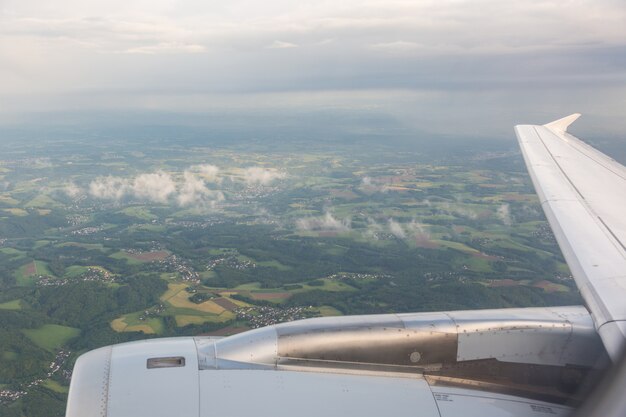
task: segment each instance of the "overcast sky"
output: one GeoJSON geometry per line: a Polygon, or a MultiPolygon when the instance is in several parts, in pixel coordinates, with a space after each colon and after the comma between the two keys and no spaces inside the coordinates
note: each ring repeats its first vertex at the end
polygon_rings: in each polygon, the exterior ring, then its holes
{"type": "Polygon", "coordinates": [[[406,124],[439,133],[505,134],[513,123],[539,123],[574,112],[584,112],[583,128],[617,136],[626,131],[626,3],[622,0],[521,1],[483,0],[385,0],[357,1],[231,0],[226,1],[182,0],[0,0],[0,124],[28,120],[28,114],[47,112],[160,110],[170,112],[205,112],[232,109],[304,110],[379,111],[406,124]]]}

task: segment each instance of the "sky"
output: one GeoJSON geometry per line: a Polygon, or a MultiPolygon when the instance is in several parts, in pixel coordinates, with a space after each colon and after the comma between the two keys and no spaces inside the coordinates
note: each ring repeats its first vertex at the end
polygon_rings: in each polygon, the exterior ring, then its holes
{"type": "Polygon", "coordinates": [[[0,0],[0,125],[28,123],[44,113],[70,114],[74,113],[135,112],[154,113],[201,114],[263,110],[279,115],[293,111],[356,112],[386,115],[408,127],[434,133],[454,135],[510,136],[511,126],[518,123],[542,123],[579,111],[585,116],[579,121],[581,131],[626,138],[626,123],[626,3],[622,0],[510,1],[492,0],[346,0],[342,1],[160,0],[0,0]]]}

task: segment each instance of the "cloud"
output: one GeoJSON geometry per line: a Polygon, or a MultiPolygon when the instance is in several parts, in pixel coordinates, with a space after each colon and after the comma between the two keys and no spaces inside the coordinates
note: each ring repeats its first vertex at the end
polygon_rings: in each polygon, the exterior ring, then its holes
{"type": "Polygon", "coordinates": [[[211,182],[222,183],[222,178],[218,176],[220,170],[217,166],[209,164],[201,164],[203,165],[198,165],[191,168],[193,171],[197,171],[200,176],[202,176],[205,181],[211,182]]]}
{"type": "Polygon", "coordinates": [[[118,177],[108,176],[106,177],[99,177],[89,183],[89,194],[93,197],[98,199],[120,201],[128,192],[130,188],[129,180],[118,177]]]}
{"type": "Polygon", "coordinates": [[[83,190],[74,183],[70,182],[71,183],[67,183],[63,189],[63,191],[67,196],[71,198],[75,198],[82,194],[83,190]]]}
{"type": "Polygon", "coordinates": [[[281,41],[276,40],[266,48],[271,49],[281,49],[296,48],[299,46],[293,43],[281,41]]]}
{"type": "Polygon", "coordinates": [[[379,238],[379,234],[383,231],[383,227],[379,224],[378,224],[374,218],[368,217],[367,220],[368,224],[367,227],[363,233],[364,236],[371,239],[378,240],[379,238]]]}
{"type": "Polygon", "coordinates": [[[418,222],[418,221],[414,219],[407,225],[407,229],[416,237],[430,238],[430,234],[426,226],[418,222]]]}
{"type": "Polygon", "coordinates": [[[187,53],[201,53],[206,51],[205,46],[196,44],[187,44],[172,42],[164,42],[153,45],[142,46],[130,48],[124,51],[125,53],[134,54],[148,54],[150,55],[168,53],[166,54],[187,53]]]}
{"type": "Polygon", "coordinates": [[[257,167],[250,167],[245,170],[243,176],[244,181],[249,185],[261,185],[265,186],[270,184],[276,180],[285,178],[287,174],[272,169],[257,167]]]}
{"type": "MultiPolygon", "coordinates": [[[[144,173],[130,179],[121,177],[108,176],[104,177],[99,177],[91,181],[88,188],[89,194],[94,198],[119,202],[125,199],[131,199],[162,204],[167,204],[178,192],[177,184],[169,173],[159,171],[154,173],[144,173]]],[[[184,192],[186,197],[183,199],[186,203],[190,197],[190,193],[199,191],[193,187],[194,185],[187,175],[184,175],[184,180],[181,186],[181,192],[184,192]]]]}
{"type": "Polygon", "coordinates": [[[446,212],[452,215],[464,217],[469,219],[474,220],[478,219],[478,214],[473,209],[464,206],[460,204],[451,204],[447,202],[440,204],[441,209],[446,212]]]}
{"type": "Polygon", "coordinates": [[[403,239],[407,236],[402,225],[390,218],[388,222],[390,232],[399,239],[403,239]]]}
{"type": "Polygon", "coordinates": [[[348,218],[341,220],[334,217],[330,212],[326,212],[324,216],[318,217],[310,217],[299,219],[297,220],[296,225],[298,229],[309,231],[315,230],[320,231],[330,231],[343,232],[351,229],[351,220],[348,218]]]}
{"type": "Polygon", "coordinates": [[[489,130],[492,136],[509,134],[512,124],[529,121],[546,121],[568,111],[579,110],[596,118],[595,125],[616,133],[624,126],[623,109],[626,44],[626,9],[620,0],[581,0],[564,5],[553,1],[504,2],[500,0],[459,1],[455,0],[303,2],[233,0],[223,3],[193,1],[174,4],[168,0],[129,0],[92,1],[62,0],[48,3],[29,0],[3,0],[0,18],[0,37],[4,40],[0,53],[0,103],[12,103],[0,112],[3,119],[41,111],[110,110],[155,110],[200,112],[225,107],[296,109],[374,107],[407,125],[436,132],[475,135],[489,130]]]}
{"type": "Polygon", "coordinates": [[[224,200],[224,195],[221,191],[211,190],[206,187],[204,180],[188,170],[182,174],[184,179],[179,191],[177,198],[177,202],[182,207],[187,207],[191,206],[198,207],[214,207],[216,203],[224,200]]]}
{"type": "Polygon", "coordinates": [[[378,43],[369,45],[373,49],[391,53],[402,53],[413,52],[417,51],[424,46],[415,42],[397,41],[392,42],[378,43]]]}
{"type": "Polygon", "coordinates": [[[513,223],[512,222],[510,211],[510,207],[509,204],[505,203],[498,208],[496,213],[498,218],[506,225],[509,226],[513,223]]]}
{"type": "Polygon", "coordinates": [[[360,189],[367,193],[371,193],[380,192],[385,193],[390,190],[386,184],[377,184],[371,177],[367,177],[367,176],[362,178],[360,189]]]}
{"type": "Polygon", "coordinates": [[[176,185],[169,174],[162,172],[156,172],[158,173],[142,174],[136,177],[132,183],[131,192],[135,198],[163,204],[167,202],[170,196],[176,192],[176,185]]]}

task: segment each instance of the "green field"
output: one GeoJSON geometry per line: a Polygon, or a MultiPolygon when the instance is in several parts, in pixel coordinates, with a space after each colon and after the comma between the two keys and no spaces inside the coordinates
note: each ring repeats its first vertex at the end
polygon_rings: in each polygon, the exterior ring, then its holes
{"type": "Polygon", "coordinates": [[[109,256],[115,259],[121,259],[126,260],[129,265],[139,265],[145,262],[133,257],[129,254],[123,251],[119,251],[109,256]]]}
{"type": "Polygon", "coordinates": [[[30,286],[34,285],[36,281],[36,277],[40,275],[48,276],[52,276],[52,274],[47,267],[46,262],[36,260],[22,266],[16,271],[15,276],[18,286],[30,286]]]}
{"type": "Polygon", "coordinates": [[[22,330],[25,335],[38,346],[49,351],[53,351],[65,345],[70,340],[76,337],[80,334],[80,330],[71,327],[53,324],[48,324],[36,329],[24,329],[22,330]]]}
{"type": "Polygon", "coordinates": [[[153,214],[152,214],[148,208],[140,206],[131,206],[121,210],[120,212],[128,216],[134,217],[143,220],[148,221],[158,218],[153,214]]]}
{"type": "Polygon", "coordinates": [[[16,300],[12,300],[7,302],[1,303],[0,304],[0,310],[21,310],[22,308],[21,300],[17,299],[16,300]]]}
{"type": "Polygon", "coordinates": [[[9,247],[4,247],[0,248],[0,253],[17,257],[23,257],[25,254],[25,252],[9,247]]]}
{"type": "Polygon", "coordinates": [[[42,386],[52,391],[57,393],[64,394],[68,393],[69,389],[69,387],[61,385],[57,381],[49,379],[43,381],[42,386]]]}
{"type": "Polygon", "coordinates": [[[70,242],[66,242],[58,245],[56,246],[61,247],[77,247],[86,249],[91,250],[96,250],[105,251],[106,249],[103,244],[97,243],[88,243],[70,242]]]}

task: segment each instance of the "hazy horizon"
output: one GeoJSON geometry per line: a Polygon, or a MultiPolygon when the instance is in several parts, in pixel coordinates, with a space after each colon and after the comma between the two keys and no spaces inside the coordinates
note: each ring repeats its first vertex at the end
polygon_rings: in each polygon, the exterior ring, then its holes
{"type": "Polygon", "coordinates": [[[130,119],[137,117],[143,124],[197,125],[204,115],[265,115],[274,125],[307,114],[334,114],[392,120],[398,128],[438,135],[498,137],[511,138],[511,126],[521,123],[544,123],[577,111],[584,115],[575,128],[582,134],[621,138],[626,130],[626,7],[618,0],[570,2],[524,1],[512,4],[490,0],[472,1],[445,1],[291,2],[275,0],[261,4],[242,0],[222,3],[160,1],[64,1],[56,2],[4,0],[0,6],[0,126],[65,125],[91,125],[104,119],[113,125],[138,124],[130,119]]]}

